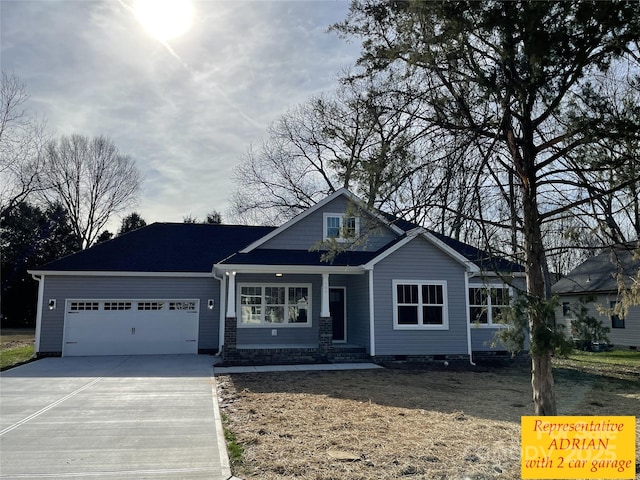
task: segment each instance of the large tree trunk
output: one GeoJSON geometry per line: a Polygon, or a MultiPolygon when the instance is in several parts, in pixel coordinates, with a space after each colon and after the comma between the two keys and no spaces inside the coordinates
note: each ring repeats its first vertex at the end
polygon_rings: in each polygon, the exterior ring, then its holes
{"type": "Polygon", "coordinates": [[[536,196],[535,176],[530,174],[524,183],[523,194],[523,220],[524,230],[527,291],[531,298],[529,309],[530,343],[530,354],[532,361],[532,385],[535,415],[556,415],[557,411],[551,360],[552,351],[548,341],[549,335],[547,314],[544,305],[546,298],[544,273],[545,255],[542,239],[536,196]]]}
{"type": "Polygon", "coordinates": [[[534,404],[534,412],[536,416],[552,415],[556,415],[557,411],[551,360],[552,354],[551,350],[547,350],[536,354],[532,354],[532,376],[531,380],[534,404]]]}

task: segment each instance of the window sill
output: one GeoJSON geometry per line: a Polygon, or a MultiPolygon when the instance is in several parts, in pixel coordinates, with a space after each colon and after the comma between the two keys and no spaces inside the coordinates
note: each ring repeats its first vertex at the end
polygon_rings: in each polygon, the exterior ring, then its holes
{"type": "Polygon", "coordinates": [[[312,327],[312,322],[306,323],[302,323],[294,324],[296,323],[287,324],[283,323],[263,324],[243,324],[239,322],[237,324],[237,328],[248,329],[260,329],[260,328],[264,329],[287,328],[307,328],[312,327]]]}
{"type": "Polygon", "coordinates": [[[423,330],[427,331],[432,330],[449,330],[449,325],[394,325],[393,330],[423,330]]]}
{"type": "Polygon", "coordinates": [[[471,326],[472,329],[503,329],[508,327],[508,325],[500,324],[476,324],[472,323],[471,326]]]}

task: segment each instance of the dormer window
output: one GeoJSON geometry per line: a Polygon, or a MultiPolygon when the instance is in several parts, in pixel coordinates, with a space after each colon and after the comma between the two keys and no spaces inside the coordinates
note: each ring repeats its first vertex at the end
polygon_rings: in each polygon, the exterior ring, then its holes
{"type": "Polygon", "coordinates": [[[324,240],[333,239],[340,241],[344,241],[357,238],[359,234],[359,220],[357,217],[340,214],[328,213],[324,213],[324,240]]]}

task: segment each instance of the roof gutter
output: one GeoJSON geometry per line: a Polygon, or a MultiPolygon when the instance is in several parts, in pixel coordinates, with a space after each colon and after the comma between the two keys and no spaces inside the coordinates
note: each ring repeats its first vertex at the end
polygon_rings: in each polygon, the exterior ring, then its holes
{"type": "Polygon", "coordinates": [[[226,276],[217,277],[215,266],[212,269],[212,276],[220,282],[219,317],[219,345],[218,354],[219,356],[222,352],[224,345],[225,338],[224,337],[226,318],[225,312],[226,310],[226,276]]]}
{"type": "Polygon", "coordinates": [[[216,264],[213,269],[223,272],[256,273],[261,273],[306,274],[319,274],[323,273],[342,274],[351,274],[355,275],[364,273],[367,269],[364,265],[352,266],[340,266],[328,265],[324,266],[298,265],[281,265],[229,264],[216,264]]]}
{"type": "Polygon", "coordinates": [[[57,271],[35,270],[28,270],[28,273],[32,275],[41,275],[70,276],[86,276],[117,277],[192,277],[209,278],[214,275],[210,272],[151,272],[129,271],[57,271]]]}

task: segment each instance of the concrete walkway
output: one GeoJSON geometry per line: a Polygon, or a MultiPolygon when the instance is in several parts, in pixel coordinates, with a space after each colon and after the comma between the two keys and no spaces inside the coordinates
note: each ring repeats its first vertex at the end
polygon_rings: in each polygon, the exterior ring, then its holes
{"type": "Polygon", "coordinates": [[[0,373],[0,479],[70,478],[133,479],[183,478],[224,480],[231,476],[220,420],[212,366],[212,357],[191,355],[47,358],[0,373]]]}
{"type": "Polygon", "coordinates": [[[243,373],[281,372],[317,371],[338,371],[351,370],[378,369],[384,367],[371,363],[341,363],[337,364],[313,364],[291,365],[278,365],[256,366],[240,366],[222,367],[214,366],[214,375],[221,375],[243,373]]]}

